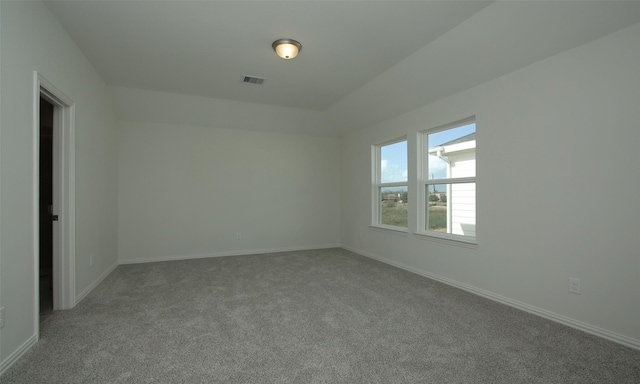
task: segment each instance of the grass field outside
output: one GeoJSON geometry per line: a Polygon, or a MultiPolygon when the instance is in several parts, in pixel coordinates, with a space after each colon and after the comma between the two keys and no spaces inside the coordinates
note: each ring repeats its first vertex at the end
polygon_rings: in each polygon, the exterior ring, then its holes
{"type": "Polygon", "coordinates": [[[440,232],[447,232],[447,209],[446,205],[433,205],[428,207],[428,230],[440,232]]]}
{"type": "MultiPolygon", "coordinates": [[[[401,203],[393,201],[382,201],[380,224],[390,225],[407,228],[409,221],[407,211],[407,203],[401,203]]],[[[447,205],[434,205],[429,206],[429,220],[428,231],[447,232],[447,205]]]]}
{"type": "MultiPolygon", "coordinates": [[[[386,201],[382,203],[381,210],[381,224],[408,228],[408,218],[407,203],[399,203],[392,201],[386,201]]],[[[447,232],[447,209],[445,205],[433,205],[428,208],[428,230],[432,231],[443,232],[447,232]]]]}
{"type": "Polygon", "coordinates": [[[401,227],[407,228],[408,224],[407,203],[398,203],[394,201],[383,201],[381,209],[381,224],[396,226],[401,227]]]}

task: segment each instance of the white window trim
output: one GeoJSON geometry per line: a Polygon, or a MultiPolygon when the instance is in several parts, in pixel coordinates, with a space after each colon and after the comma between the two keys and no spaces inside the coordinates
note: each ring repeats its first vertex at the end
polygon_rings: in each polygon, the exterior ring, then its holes
{"type": "Polygon", "coordinates": [[[380,205],[381,197],[379,192],[381,188],[388,187],[394,187],[398,186],[407,188],[407,193],[409,193],[409,184],[410,176],[408,176],[406,182],[401,182],[381,183],[381,148],[386,146],[405,141],[407,144],[407,165],[409,161],[408,154],[409,146],[407,135],[376,144],[372,145],[372,186],[371,190],[372,194],[372,208],[371,227],[400,232],[408,233],[408,226],[406,227],[394,226],[380,223],[381,214],[380,205]]]}
{"type": "MultiPolygon", "coordinates": [[[[477,131],[477,123],[475,115],[452,123],[436,127],[419,132],[418,143],[419,148],[418,152],[420,169],[418,171],[418,183],[419,195],[415,197],[418,206],[417,225],[414,235],[419,238],[438,241],[450,244],[474,248],[477,244],[477,236],[470,236],[430,231],[426,229],[426,215],[427,209],[426,194],[428,186],[432,185],[441,184],[475,183],[477,189],[477,168],[475,177],[454,178],[442,179],[428,179],[428,160],[427,135],[462,126],[472,123],[476,123],[476,133],[477,131]]],[[[476,227],[477,225],[477,194],[476,196],[476,227]]],[[[476,148],[476,160],[477,158],[477,146],[476,148]]]]}
{"type": "Polygon", "coordinates": [[[412,234],[416,239],[427,240],[437,242],[445,244],[452,245],[473,249],[477,249],[478,244],[476,238],[467,236],[448,234],[443,233],[438,235],[427,234],[423,233],[416,233],[418,232],[412,234]]]}

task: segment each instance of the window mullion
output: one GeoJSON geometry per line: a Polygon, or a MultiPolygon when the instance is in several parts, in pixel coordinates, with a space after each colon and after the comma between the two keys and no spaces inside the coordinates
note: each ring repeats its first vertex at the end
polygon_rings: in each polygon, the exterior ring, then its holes
{"type": "Polygon", "coordinates": [[[399,187],[408,186],[408,183],[406,182],[396,182],[392,183],[380,183],[379,182],[378,187],[399,187]]]}
{"type": "Polygon", "coordinates": [[[476,177],[465,177],[465,178],[433,179],[425,180],[424,184],[426,185],[441,184],[447,184],[468,183],[472,183],[476,182],[476,177]]]}

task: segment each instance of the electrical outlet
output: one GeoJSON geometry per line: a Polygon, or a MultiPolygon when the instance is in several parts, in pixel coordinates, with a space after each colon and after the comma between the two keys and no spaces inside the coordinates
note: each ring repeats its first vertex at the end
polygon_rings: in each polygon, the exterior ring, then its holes
{"type": "Polygon", "coordinates": [[[242,238],[242,233],[236,233],[236,240],[241,240],[242,238]]]}
{"type": "Polygon", "coordinates": [[[578,278],[569,278],[569,292],[577,294],[581,294],[580,281],[578,278]]]}
{"type": "Polygon", "coordinates": [[[5,309],[4,307],[0,307],[0,328],[3,328],[4,326],[4,309],[5,309]]]}

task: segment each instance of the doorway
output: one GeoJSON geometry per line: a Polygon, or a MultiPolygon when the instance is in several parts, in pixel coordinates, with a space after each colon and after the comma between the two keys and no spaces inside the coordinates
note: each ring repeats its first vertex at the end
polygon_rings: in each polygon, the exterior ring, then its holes
{"type": "Polygon", "coordinates": [[[33,323],[34,329],[39,338],[40,323],[53,314],[54,310],[73,308],[76,303],[75,278],[75,103],[39,73],[34,70],[33,117],[33,183],[35,187],[33,191],[33,275],[34,291],[33,302],[34,314],[33,323]]]}
{"type": "Polygon", "coordinates": [[[57,218],[54,214],[53,187],[54,183],[53,161],[54,151],[54,105],[40,96],[39,169],[39,292],[40,324],[53,313],[54,305],[54,254],[53,223],[57,218]]]}

